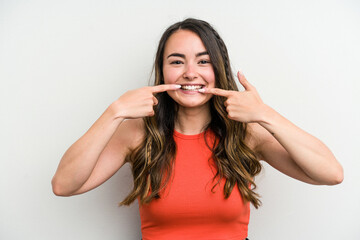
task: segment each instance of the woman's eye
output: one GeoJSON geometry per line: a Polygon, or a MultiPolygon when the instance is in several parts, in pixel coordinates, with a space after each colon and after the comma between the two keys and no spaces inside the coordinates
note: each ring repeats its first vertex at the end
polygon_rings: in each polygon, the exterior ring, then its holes
{"type": "Polygon", "coordinates": [[[171,64],[181,64],[182,62],[177,60],[176,61],[172,61],[171,64]]]}
{"type": "Polygon", "coordinates": [[[202,60],[198,62],[200,63],[198,64],[207,64],[211,62],[207,60],[202,60]]]}

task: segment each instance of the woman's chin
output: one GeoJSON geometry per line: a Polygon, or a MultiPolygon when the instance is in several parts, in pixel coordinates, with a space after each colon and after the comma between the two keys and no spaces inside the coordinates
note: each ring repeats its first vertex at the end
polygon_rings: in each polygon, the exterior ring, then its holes
{"type": "Polygon", "coordinates": [[[208,107],[209,100],[207,99],[208,100],[196,101],[197,100],[189,101],[176,101],[175,99],[175,102],[177,102],[179,106],[180,106],[184,108],[197,108],[208,107]]]}
{"type": "Polygon", "coordinates": [[[208,94],[204,94],[196,91],[176,91],[178,92],[169,93],[170,97],[179,105],[182,107],[187,108],[196,108],[200,107],[207,106],[210,99],[211,99],[212,95],[208,94]]]}

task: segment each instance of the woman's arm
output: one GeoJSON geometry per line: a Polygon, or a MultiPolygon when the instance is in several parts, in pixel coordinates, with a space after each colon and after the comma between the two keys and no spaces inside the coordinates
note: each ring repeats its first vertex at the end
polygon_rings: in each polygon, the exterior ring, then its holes
{"type": "Polygon", "coordinates": [[[64,154],[60,162],[57,170],[52,180],[53,191],[56,195],[63,196],[69,196],[79,194],[90,190],[101,184],[113,175],[124,163],[125,157],[131,144],[131,139],[123,136],[131,134],[127,129],[134,129],[136,124],[129,121],[125,121],[121,118],[114,118],[111,113],[112,111],[107,109],[102,115],[81,138],[74,143],[64,154]]]}
{"type": "Polygon", "coordinates": [[[318,139],[296,126],[271,108],[270,107],[264,117],[264,121],[249,124],[250,130],[256,141],[255,151],[260,155],[261,159],[265,161],[278,170],[285,174],[298,180],[312,184],[317,184],[332,185],[341,183],[343,179],[343,169],[330,150],[318,139]]]}
{"type": "Polygon", "coordinates": [[[205,89],[204,92],[218,95],[226,97],[225,105],[229,118],[237,121],[249,123],[250,133],[254,136],[255,142],[254,149],[261,158],[280,171],[292,177],[311,184],[326,184],[331,185],[341,183],[343,179],[343,170],[341,166],[329,149],[318,139],[299,128],[267,105],[263,103],[255,88],[246,79],[243,74],[239,72],[238,75],[239,80],[245,89],[243,92],[237,91],[228,91],[216,88],[210,89],[205,89]]]}
{"type": "Polygon", "coordinates": [[[180,87],[176,85],[159,85],[152,87],[146,87],[126,92],[118,100],[111,104],[101,116],[86,133],[67,150],[61,160],[57,170],[52,180],[53,191],[56,195],[69,196],[82,193],[90,190],[100,185],[112,176],[124,163],[126,155],[141,142],[143,135],[143,128],[142,117],[151,116],[154,114],[153,106],[157,104],[157,100],[153,94],[159,92],[175,90],[180,87]],[[123,121],[126,119],[131,119],[128,121],[123,121]]]}

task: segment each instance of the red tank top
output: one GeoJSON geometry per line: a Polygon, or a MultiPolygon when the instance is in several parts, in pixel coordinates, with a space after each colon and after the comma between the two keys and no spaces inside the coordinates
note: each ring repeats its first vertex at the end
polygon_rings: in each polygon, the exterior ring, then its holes
{"type": "MultiPolygon", "coordinates": [[[[234,240],[245,239],[247,236],[250,211],[250,207],[249,202],[244,203],[237,187],[235,186],[229,198],[225,199],[223,193],[224,179],[221,181],[220,188],[218,184],[213,193],[211,189],[215,183],[212,180],[216,171],[215,166],[211,158],[212,154],[205,142],[204,133],[193,135],[184,135],[175,131],[174,137],[177,147],[177,152],[172,176],[167,186],[160,196],[160,199],[154,199],[149,204],[139,205],[141,221],[142,240],[175,240],[179,239],[234,240]]],[[[210,131],[205,133],[209,143],[214,143],[214,136],[210,131]]]]}

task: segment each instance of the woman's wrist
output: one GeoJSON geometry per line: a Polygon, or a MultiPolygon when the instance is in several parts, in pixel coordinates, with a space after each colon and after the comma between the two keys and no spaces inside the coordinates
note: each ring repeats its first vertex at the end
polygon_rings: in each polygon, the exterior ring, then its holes
{"type": "Polygon", "coordinates": [[[120,115],[118,110],[119,108],[118,104],[119,105],[117,101],[115,101],[106,109],[104,115],[106,115],[106,118],[108,118],[115,123],[118,124],[122,123],[125,119],[125,118],[120,115]]]}
{"type": "Polygon", "coordinates": [[[277,112],[269,106],[265,104],[263,104],[261,109],[260,111],[260,115],[258,123],[261,124],[271,124],[272,120],[276,117],[277,112]]]}
{"type": "Polygon", "coordinates": [[[262,109],[261,112],[260,121],[258,121],[259,124],[266,129],[273,135],[275,134],[276,125],[277,126],[281,126],[279,125],[284,124],[284,119],[279,113],[269,106],[265,104],[264,104],[262,109]]]}

